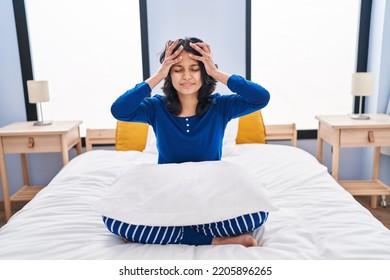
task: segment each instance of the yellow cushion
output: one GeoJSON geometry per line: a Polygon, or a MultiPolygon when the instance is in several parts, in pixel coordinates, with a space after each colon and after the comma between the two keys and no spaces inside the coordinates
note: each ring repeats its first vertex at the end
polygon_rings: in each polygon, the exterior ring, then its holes
{"type": "Polygon", "coordinates": [[[147,136],[148,134],[148,129],[149,125],[148,124],[132,122],[127,122],[117,121],[116,136],[116,151],[122,151],[135,150],[142,151],[145,149],[147,136]]]}
{"type": "Polygon", "coordinates": [[[237,136],[236,141],[237,144],[256,143],[266,143],[265,134],[265,128],[260,110],[257,111],[239,118],[239,123],[237,136]]]}

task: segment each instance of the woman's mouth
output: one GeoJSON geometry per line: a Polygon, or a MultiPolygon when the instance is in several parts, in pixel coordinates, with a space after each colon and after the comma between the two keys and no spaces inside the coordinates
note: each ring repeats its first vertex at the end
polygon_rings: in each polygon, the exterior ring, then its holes
{"type": "Polygon", "coordinates": [[[186,83],[181,83],[181,86],[185,87],[189,87],[193,85],[193,83],[189,82],[184,82],[186,83]]]}

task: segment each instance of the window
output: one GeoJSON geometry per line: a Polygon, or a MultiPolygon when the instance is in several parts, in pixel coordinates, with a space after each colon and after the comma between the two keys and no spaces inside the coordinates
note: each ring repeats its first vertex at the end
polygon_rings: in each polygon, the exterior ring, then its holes
{"type": "Polygon", "coordinates": [[[45,120],[83,120],[81,134],[85,136],[85,128],[115,128],[115,121],[110,112],[110,105],[119,95],[143,80],[140,17],[139,1],[118,0],[114,1],[76,0],[25,0],[25,8],[31,56],[33,76],[35,80],[49,80],[50,102],[42,104],[45,120]]]}
{"type": "Polygon", "coordinates": [[[317,129],[318,125],[314,115],[329,114],[347,114],[353,111],[353,98],[350,92],[351,74],[356,71],[357,42],[358,36],[360,1],[354,0],[347,0],[343,1],[331,0],[312,1],[308,0],[258,0],[252,1],[251,28],[252,39],[251,50],[251,79],[261,84],[271,92],[271,100],[268,106],[262,110],[264,119],[267,124],[287,123],[296,122],[298,130],[306,130],[317,129]]]}

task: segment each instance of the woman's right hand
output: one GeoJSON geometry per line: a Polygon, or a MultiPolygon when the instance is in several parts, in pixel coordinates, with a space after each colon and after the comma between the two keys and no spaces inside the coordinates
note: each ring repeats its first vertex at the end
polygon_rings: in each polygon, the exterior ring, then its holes
{"type": "Polygon", "coordinates": [[[176,47],[179,41],[177,38],[175,41],[168,41],[166,45],[165,53],[165,57],[158,72],[160,72],[163,77],[165,78],[169,73],[171,66],[178,62],[183,58],[179,55],[183,49],[183,46],[180,46],[173,54],[173,51],[176,47]]]}
{"type": "Polygon", "coordinates": [[[182,59],[183,58],[179,55],[183,49],[183,46],[180,46],[174,53],[173,51],[177,45],[179,41],[177,38],[174,42],[170,41],[167,42],[165,52],[165,58],[156,74],[152,76],[146,80],[146,81],[152,89],[153,88],[166,77],[169,73],[171,67],[182,59]]]}

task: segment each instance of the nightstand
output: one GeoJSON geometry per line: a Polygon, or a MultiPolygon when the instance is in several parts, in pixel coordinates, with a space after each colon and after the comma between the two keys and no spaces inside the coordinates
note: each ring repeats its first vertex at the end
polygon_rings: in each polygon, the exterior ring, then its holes
{"type": "Polygon", "coordinates": [[[337,181],[339,176],[339,154],[340,148],[347,147],[374,147],[374,159],[372,180],[343,180],[337,182],[354,196],[371,196],[371,207],[376,209],[377,203],[377,196],[381,196],[390,195],[390,187],[379,180],[380,146],[390,146],[390,116],[383,114],[371,114],[369,120],[356,120],[352,119],[347,115],[335,115],[315,116],[319,123],[317,142],[317,159],[322,163],[323,155],[323,140],[333,146],[332,163],[332,175],[337,181]]]}
{"type": "Polygon", "coordinates": [[[52,125],[42,126],[34,126],[33,122],[19,122],[0,128],[0,173],[3,191],[6,222],[11,217],[11,201],[29,201],[44,187],[40,186],[30,186],[26,154],[31,153],[37,153],[60,152],[62,155],[62,161],[65,166],[69,161],[69,150],[75,146],[78,155],[82,153],[82,149],[79,128],[81,121],[55,121],[52,125]],[[17,153],[21,155],[21,161],[22,165],[24,186],[10,198],[9,194],[7,172],[6,167],[5,154],[12,154],[17,153]]]}

